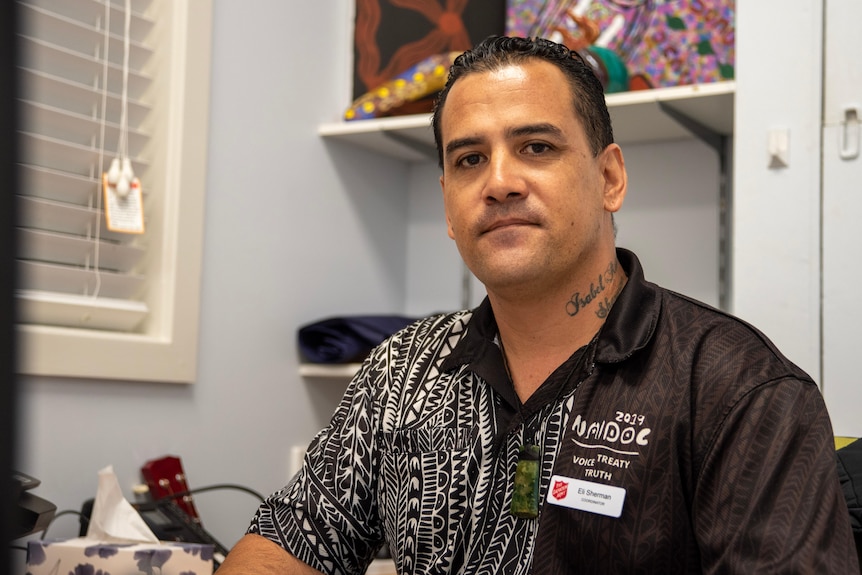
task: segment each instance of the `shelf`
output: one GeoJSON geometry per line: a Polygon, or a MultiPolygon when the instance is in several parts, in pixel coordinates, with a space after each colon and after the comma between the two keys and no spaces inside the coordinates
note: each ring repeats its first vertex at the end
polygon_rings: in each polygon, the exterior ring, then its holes
{"type": "MultiPolygon", "coordinates": [[[[668,107],[718,134],[729,135],[733,132],[735,82],[727,81],[707,84],[681,86],[611,94],[606,97],[617,143],[621,145],[692,138],[693,134],[663,110],[662,106],[668,107]]],[[[319,126],[319,133],[322,137],[350,143],[390,156],[411,162],[433,160],[437,157],[429,115],[417,115],[330,123],[319,126]]]]}
{"type": "Polygon", "coordinates": [[[366,575],[396,575],[397,571],[393,559],[374,559],[366,571],[366,575]]]}
{"type": "Polygon", "coordinates": [[[382,154],[409,161],[425,161],[436,157],[436,150],[430,123],[430,115],[416,115],[373,119],[325,124],[319,127],[319,134],[325,138],[331,138],[367,148],[382,154]]]}
{"type": "Polygon", "coordinates": [[[731,81],[612,94],[606,97],[613,125],[616,140],[620,145],[691,138],[693,134],[665,112],[661,106],[666,106],[696,122],[713,132],[723,135],[731,135],[733,131],[735,82],[731,81]]]}
{"type": "Polygon", "coordinates": [[[360,363],[342,364],[326,364],[302,363],[300,365],[299,372],[302,377],[317,378],[350,379],[356,374],[360,367],[360,363]]]}

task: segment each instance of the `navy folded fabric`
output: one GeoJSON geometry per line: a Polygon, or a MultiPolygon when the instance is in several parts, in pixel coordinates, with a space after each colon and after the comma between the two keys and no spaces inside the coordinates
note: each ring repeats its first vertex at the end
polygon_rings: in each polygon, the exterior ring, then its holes
{"type": "Polygon", "coordinates": [[[368,315],[366,316],[347,316],[330,318],[311,323],[301,327],[298,332],[298,341],[300,350],[307,360],[314,363],[347,363],[362,361],[371,350],[390,336],[418,319],[396,315],[368,315]]]}

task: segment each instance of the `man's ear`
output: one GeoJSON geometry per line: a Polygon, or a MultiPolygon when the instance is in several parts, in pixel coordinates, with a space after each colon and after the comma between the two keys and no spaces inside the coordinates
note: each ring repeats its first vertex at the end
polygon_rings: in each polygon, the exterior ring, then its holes
{"type": "Polygon", "coordinates": [[[454,240],[454,231],[452,227],[451,222],[449,215],[448,205],[446,201],[445,184],[445,180],[442,174],[439,179],[441,190],[443,197],[444,208],[447,225],[447,232],[449,237],[454,240]]]}
{"type": "Polygon", "coordinates": [[[617,211],[622,207],[627,189],[627,174],[621,148],[616,143],[612,143],[601,152],[600,159],[600,164],[604,181],[604,209],[612,213],[617,211]]]}

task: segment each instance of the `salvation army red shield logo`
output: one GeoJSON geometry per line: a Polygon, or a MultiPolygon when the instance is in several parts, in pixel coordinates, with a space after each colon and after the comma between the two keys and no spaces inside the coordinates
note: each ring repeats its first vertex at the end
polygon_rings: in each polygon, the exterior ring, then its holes
{"type": "Polygon", "coordinates": [[[555,480],[552,489],[552,495],[555,499],[560,500],[564,499],[566,497],[568,488],[568,482],[564,481],[555,480]]]}

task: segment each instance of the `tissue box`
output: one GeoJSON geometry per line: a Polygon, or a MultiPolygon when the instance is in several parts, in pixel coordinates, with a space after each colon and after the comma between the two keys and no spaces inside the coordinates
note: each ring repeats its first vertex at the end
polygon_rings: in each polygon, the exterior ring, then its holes
{"type": "Polygon", "coordinates": [[[140,575],[213,575],[213,545],[171,542],[164,542],[157,544],[122,544],[104,543],[84,538],[73,539],[28,541],[27,575],[140,575]]]}

